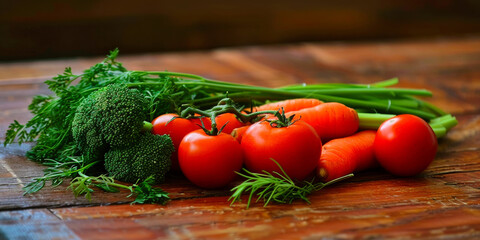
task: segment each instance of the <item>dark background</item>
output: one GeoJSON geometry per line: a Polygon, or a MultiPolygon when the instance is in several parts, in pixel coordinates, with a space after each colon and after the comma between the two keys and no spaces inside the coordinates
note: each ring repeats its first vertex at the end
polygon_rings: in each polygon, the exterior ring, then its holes
{"type": "Polygon", "coordinates": [[[283,0],[203,1],[185,0],[169,1],[87,0],[79,1],[57,0],[0,0],[0,61],[72,57],[79,56],[105,55],[108,51],[118,47],[124,53],[132,53],[199,50],[236,46],[331,41],[352,41],[391,40],[421,38],[439,38],[475,35],[480,33],[480,1],[476,0],[403,1],[399,0],[390,1],[370,0],[357,1],[351,0],[327,1],[287,1],[283,0]]]}

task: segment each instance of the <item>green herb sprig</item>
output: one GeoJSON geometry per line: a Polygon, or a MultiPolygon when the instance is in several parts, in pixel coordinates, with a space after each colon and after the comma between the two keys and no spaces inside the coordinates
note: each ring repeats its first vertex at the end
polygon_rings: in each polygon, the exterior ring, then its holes
{"type": "Polygon", "coordinates": [[[353,174],[349,174],[325,183],[321,182],[307,181],[296,183],[288,176],[278,162],[272,159],[277,164],[281,171],[281,173],[276,172],[270,173],[266,171],[262,173],[256,173],[243,169],[244,173],[236,173],[238,174],[246,179],[245,181],[231,189],[233,193],[229,199],[232,205],[239,200],[244,193],[250,192],[248,199],[246,209],[250,207],[254,194],[257,198],[255,202],[264,201],[264,207],[268,205],[271,201],[283,204],[287,203],[290,204],[295,200],[300,199],[310,204],[310,202],[307,196],[313,192],[321,189],[327,186],[353,176],[353,174]]]}
{"type": "Polygon", "coordinates": [[[128,190],[132,193],[127,197],[136,196],[135,200],[130,204],[136,204],[155,203],[164,205],[170,200],[168,193],[160,188],[153,186],[155,182],[154,177],[149,177],[140,183],[131,185],[125,185],[115,182],[114,178],[105,175],[95,176],[88,176],[82,173],[80,173],[78,177],[74,178],[68,188],[71,189],[76,197],[83,195],[89,200],[91,200],[91,195],[94,191],[92,187],[95,186],[106,192],[119,192],[119,188],[128,190]]]}

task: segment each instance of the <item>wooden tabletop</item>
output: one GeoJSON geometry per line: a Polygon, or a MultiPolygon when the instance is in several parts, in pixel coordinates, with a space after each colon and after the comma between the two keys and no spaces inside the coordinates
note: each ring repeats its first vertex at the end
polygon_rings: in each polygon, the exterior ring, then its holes
{"type": "MultiPolygon", "coordinates": [[[[432,91],[434,96],[426,100],[455,115],[460,123],[439,141],[437,157],[427,170],[417,177],[397,178],[381,170],[368,171],[310,195],[311,205],[299,200],[290,205],[271,204],[267,207],[257,204],[247,210],[243,202],[232,205],[228,202],[229,190],[206,190],[195,187],[182,177],[173,177],[160,187],[169,192],[172,199],[167,205],[129,205],[128,192],[112,193],[95,192],[92,201],[74,197],[64,184],[56,188],[46,187],[36,194],[23,196],[22,187],[34,177],[42,176],[44,167],[23,157],[32,144],[0,146],[0,239],[202,239],[246,239],[389,238],[436,238],[449,239],[480,238],[480,127],[480,36],[455,39],[434,39],[398,42],[346,43],[303,43],[288,45],[218,49],[213,51],[120,56],[119,60],[130,70],[165,70],[192,73],[219,80],[273,87],[296,83],[321,83],[325,82],[370,83],[394,77],[400,78],[399,87],[423,88],[432,91]]],[[[35,94],[49,94],[43,81],[60,73],[69,65],[77,73],[102,60],[98,58],[87,58],[0,63],[0,140],[4,140],[6,128],[15,119],[25,123],[31,116],[26,108],[35,94]]]]}

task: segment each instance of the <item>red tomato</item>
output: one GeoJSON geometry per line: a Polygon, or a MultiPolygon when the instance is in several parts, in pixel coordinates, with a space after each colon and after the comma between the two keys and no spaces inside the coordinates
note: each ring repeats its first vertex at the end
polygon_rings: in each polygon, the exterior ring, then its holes
{"type": "Polygon", "coordinates": [[[403,114],[392,118],[384,122],[379,128],[376,135],[374,143],[374,150],[376,158],[383,167],[392,174],[400,176],[410,176],[417,175],[428,167],[435,157],[438,145],[436,136],[430,126],[422,119],[416,116],[408,114],[403,114]]]}
{"type": "Polygon", "coordinates": [[[176,150],[172,155],[171,159],[172,161],[172,170],[180,170],[178,163],[178,148],[184,136],[191,132],[200,128],[197,124],[199,120],[197,119],[193,120],[183,118],[179,118],[177,114],[168,114],[164,114],[156,118],[152,122],[153,127],[151,132],[154,134],[162,135],[166,134],[170,136],[172,140],[174,146],[176,150]],[[175,116],[176,118],[172,120],[175,116]]]}
{"type": "Polygon", "coordinates": [[[250,126],[243,136],[241,141],[241,145],[245,155],[245,164],[247,169],[254,172],[261,172],[265,170],[271,173],[274,171],[281,173],[279,167],[270,159],[273,159],[279,163],[289,177],[300,181],[305,179],[308,175],[314,171],[321,153],[322,145],[320,138],[312,127],[300,120],[287,127],[278,128],[270,126],[270,123],[265,121],[258,122],[250,126]]]}
{"type": "Polygon", "coordinates": [[[200,115],[196,114],[194,115],[197,116],[197,118],[189,118],[190,122],[191,121],[198,126],[204,126],[207,130],[211,130],[211,122],[210,118],[206,117],[198,117],[200,115]]]}
{"type": "Polygon", "coordinates": [[[221,129],[225,124],[225,126],[222,131],[223,132],[229,134],[233,131],[233,129],[241,127],[245,125],[246,124],[244,124],[236,118],[235,114],[231,113],[225,113],[216,117],[215,120],[218,129],[221,129]]]}
{"type": "Polygon", "coordinates": [[[243,164],[243,156],[240,144],[229,134],[221,133],[216,136],[207,135],[203,130],[196,130],[186,135],[179,145],[179,161],[180,167],[185,176],[193,183],[198,186],[204,188],[220,188],[225,186],[235,179],[237,175],[234,171],[240,171],[243,164]]]}

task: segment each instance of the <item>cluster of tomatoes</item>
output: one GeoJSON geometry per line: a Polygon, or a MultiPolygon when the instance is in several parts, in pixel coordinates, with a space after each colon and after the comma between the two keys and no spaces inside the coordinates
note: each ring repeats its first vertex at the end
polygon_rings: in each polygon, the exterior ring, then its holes
{"type": "Polygon", "coordinates": [[[172,156],[172,169],[181,171],[192,183],[203,188],[221,188],[232,182],[236,177],[238,172],[244,167],[254,172],[259,172],[263,170],[281,172],[278,166],[272,159],[282,166],[287,175],[293,179],[301,180],[307,177],[315,168],[321,152],[321,141],[313,128],[302,121],[298,121],[288,126],[280,127],[268,121],[260,121],[248,126],[242,135],[230,134],[246,126],[230,113],[225,113],[216,117],[215,121],[219,128],[224,127],[218,135],[211,135],[199,126],[207,128],[212,122],[207,118],[181,118],[174,114],[164,114],[152,121],[154,134],[168,134],[171,138],[177,151],[172,156]]]}
{"type": "MultiPolygon", "coordinates": [[[[172,156],[172,170],[180,171],[194,184],[203,188],[218,188],[225,187],[235,179],[239,171],[244,167],[252,172],[279,172],[284,171],[291,179],[301,181],[315,172],[322,149],[322,141],[314,129],[308,124],[301,120],[292,122],[285,126],[277,126],[275,122],[265,121],[260,121],[247,126],[236,118],[234,114],[224,113],[215,118],[216,125],[221,129],[220,133],[212,134],[207,131],[211,126],[211,120],[207,118],[182,118],[175,114],[165,114],[158,117],[152,122],[154,134],[168,134],[171,138],[175,147],[176,151],[172,156]],[[241,134],[235,134],[235,132],[247,129],[241,134]]],[[[374,147],[377,160],[387,171],[400,176],[409,176],[417,174],[425,169],[435,157],[437,142],[435,135],[427,123],[418,117],[411,115],[399,115],[383,123],[377,131],[374,147]]]]}

